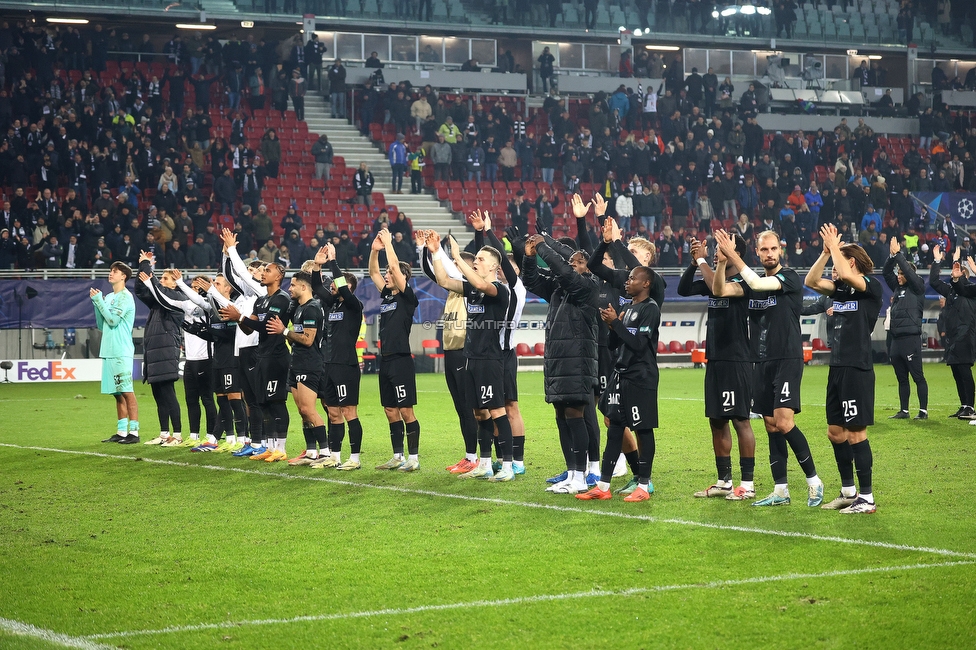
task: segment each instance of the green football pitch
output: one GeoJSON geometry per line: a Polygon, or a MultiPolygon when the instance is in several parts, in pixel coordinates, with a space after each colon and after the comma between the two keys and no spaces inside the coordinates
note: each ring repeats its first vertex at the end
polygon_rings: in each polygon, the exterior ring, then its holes
{"type": "MultiPolygon", "coordinates": [[[[348,473],[300,468],[157,447],[100,444],[115,427],[114,403],[93,384],[0,385],[0,648],[467,648],[654,648],[972,647],[976,638],[976,506],[972,493],[976,428],[946,417],[959,406],[948,367],[929,364],[930,421],[888,421],[898,400],[891,367],[878,366],[876,426],[870,429],[877,514],[850,516],[805,506],[805,479],[791,456],[792,506],[775,508],[691,496],[715,480],[714,460],[701,402],[703,370],[662,370],[653,495],[648,503],[586,502],[544,492],[544,479],[563,470],[551,407],[544,403],[541,372],[520,374],[521,405],[526,423],[526,475],[507,485],[459,480],[443,470],[463,452],[453,407],[441,374],[419,375],[422,471],[410,474],[372,470],[390,456],[388,430],[379,404],[376,375],[363,379],[364,469],[348,473]]],[[[808,437],[829,499],[839,491],[839,477],[825,430],[823,407],[827,368],[808,367],[802,384],[804,410],[796,419],[808,437]]],[[[157,434],[155,410],[147,385],[137,386],[144,441],[157,434]]],[[[766,436],[758,432],[757,494],[771,491],[766,436]]],[[[293,408],[289,454],[301,451],[300,423],[293,408]]]]}

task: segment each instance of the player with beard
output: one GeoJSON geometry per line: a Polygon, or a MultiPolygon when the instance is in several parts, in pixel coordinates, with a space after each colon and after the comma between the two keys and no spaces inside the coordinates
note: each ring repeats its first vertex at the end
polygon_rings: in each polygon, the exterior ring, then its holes
{"type": "Polygon", "coordinates": [[[327,454],[329,448],[326,430],[323,420],[316,408],[316,400],[324,367],[322,347],[324,317],[321,305],[312,295],[312,276],[309,272],[301,271],[293,276],[288,289],[293,302],[292,329],[288,329],[278,314],[267,318],[267,332],[273,336],[280,335],[291,344],[292,354],[288,380],[289,387],[301,417],[306,446],[303,458],[309,461],[317,460],[319,447],[327,454]]]}
{"type": "Polygon", "coordinates": [[[842,483],[841,495],[821,507],[838,510],[844,514],[868,514],[876,511],[872,490],[872,474],[873,456],[867,436],[867,427],[874,424],[875,378],[872,355],[871,336],[882,306],[884,290],[878,281],[870,277],[873,267],[871,259],[863,248],[854,244],[842,244],[835,226],[827,224],[821,228],[823,251],[806,275],[805,284],[819,293],[832,298],[835,317],[834,333],[826,395],[826,412],[829,438],[833,447],[842,483]],[[828,260],[832,261],[837,281],[829,280],[822,277],[828,260]],[[855,469],[859,489],[855,490],[855,469]]]}
{"type": "Polygon", "coordinates": [[[411,353],[409,338],[414,315],[420,303],[409,283],[411,272],[409,264],[398,260],[389,230],[382,228],[372,243],[369,260],[370,277],[381,296],[380,315],[380,338],[381,348],[379,378],[380,398],[389,424],[393,458],[375,468],[381,470],[416,471],[420,469],[419,454],[420,425],[413,410],[417,400],[415,369],[411,353]],[[378,253],[385,249],[388,262],[386,274],[380,272],[378,253]],[[406,435],[408,457],[404,458],[404,435],[406,435]]]}
{"type": "Polygon", "coordinates": [[[269,331],[269,321],[276,318],[287,326],[291,302],[289,295],[280,288],[286,269],[279,263],[272,263],[262,268],[261,283],[267,293],[255,301],[252,316],[244,316],[234,304],[224,307],[220,312],[225,319],[237,321],[241,330],[246,333],[257,332],[259,337],[255,362],[255,372],[249,373],[248,378],[256,397],[256,404],[250,406],[252,411],[257,410],[262,421],[267,419],[264,435],[265,443],[250,454],[251,460],[264,460],[274,462],[287,459],[286,444],[289,421],[287,402],[290,359],[291,355],[283,337],[269,331]]]}
{"type": "Polygon", "coordinates": [[[655,453],[654,429],[658,426],[657,394],[659,375],[656,357],[661,310],[649,295],[653,283],[650,269],[640,266],[629,273],[625,288],[632,301],[618,313],[612,303],[600,310],[601,319],[610,329],[609,345],[616,353],[614,371],[607,389],[602,396],[600,408],[608,420],[607,443],[603,458],[600,481],[586,493],[575,495],[580,500],[611,500],[610,482],[620,451],[625,426],[636,433],[639,448],[638,487],[623,499],[628,502],[646,501],[654,490],[650,479],[655,453]]]}
{"type": "Polygon", "coordinates": [[[357,280],[353,274],[342,272],[336,260],[334,247],[330,244],[318,250],[313,261],[312,286],[316,296],[327,311],[325,326],[325,375],[318,394],[327,410],[329,421],[328,447],[331,451],[331,458],[322,457],[310,465],[314,469],[333,467],[342,471],[353,471],[361,468],[360,458],[363,430],[358,414],[361,372],[359,366],[356,346],[363,318],[363,304],[355,295],[357,280]],[[350,458],[344,463],[341,459],[341,448],[345,433],[345,422],[349,428],[350,458]],[[320,269],[324,265],[333,279],[329,285],[323,284],[320,269]]]}
{"type": "MultiPolygon", "coordinates": [[[[708,297],[705,380],[705,414],[709,421],[718,478],[714,484],[693,495],[700,498],[723,497],[729,500],[754,499],[755,437],[750,420],[754,366],[749,343],[749,321],[748,300],[745,296],[717,298],[710,292],[715,274],[705,259],[707,248],[704,242],[693,240],[691,247],[692,263],[682,275],[677,291],[680,296],[700,295],[708,297]],[[733,486],[731,453],[732,443],[730,426],[736,430],[742,483],[737,489],[733,486]],[[702,280],[694,280],[696,271],[701,271],[702,280]]],[[[735,248],[740,257],[747,255],[747,244],[740,235],[734,234],[735,248]]],[[[741,283],[743,278],[726,265],[725,282],[741,283]]],[[[720,249],[716,249],[716,262],[725,261],[720,249]]]]}
{"type": "Polygon", "coordinates": [[[790,505],[787,471],[789,448],[793,452],[806,476],[808,491],[807,506],[814,507],[821,505],[823,497],[823,484],[817,473],[808,442],[795,423],[794,415],[800,412],[800,386],[803,369],[802,345],[799,325],[803,286],[796,272],[781,265],[782,251],[778,234],[767,230],[757,237],[757,255],[766,273],[762,278],[745,264],[735,248],[734,240],[723,230],[716,230],[714,236],[724,259],[718,258],[712,285],[712,294],[717,298],[748,298],[752,354],[757,360],[753,398],[753,409],[762,414],[769,439],[771,468],[775,485],[774,491],[767,497],[753,503],[754,507],[790,505]],[[743,282],[726,281],[726,266],[742,275],[743,282]]]}

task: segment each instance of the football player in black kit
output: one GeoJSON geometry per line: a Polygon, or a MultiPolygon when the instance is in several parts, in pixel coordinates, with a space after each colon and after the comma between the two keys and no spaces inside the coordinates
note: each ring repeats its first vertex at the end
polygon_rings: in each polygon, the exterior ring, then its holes
{"type": "Polygon", "coordinates": [[[469,266],[463,259],[456,243],[451,237],[450,244],[454,263],[465,278],[464,282],[450,278],[436,253],[439,246],[439,236],[434,232],[428,239],[428,245],[435,247],[432,251],[435,276],[439,285],[449,291],[463,294],[466,300],[468,324],[465,343],[465,350],[469,403],[479,424],[479,439],[480,455],[478,465],[468,472],[460,474],[458,478],[477,478],[506,483],[514,479],[513,465],[512,430],[505,408],[504,369],[500,333],[505,327],[510,295],[508,287],[495,279],[501,262],[501,252],[489,246],[482,247],[475,256],[474,266],[469,266]],[[498,444],[502,457],[502,469],[495,475],[491,462],[495,427],[498,431],[498,444]]]}
{"type": "Polygon", "coordinates": [[[803,286],[796,272],[782,266],[780,260],[782,251],[778,234],[767,230],[757,237],[757,255],[766,273],[762,278],[745,264],[735,249],[734,240],[723,230],[716,230],[714,236],[722,255],[718,259],[712,286],[713,297],[745,297],[749,299],[750,329],[753,357],[757,359],[753,409],[763,415],[770,446],[770,463],[775,485],[774,491],[767,497],[753,503],[754,507],[790,505],[787,472],[788,453],[792,450],[805,474],[808,487],[808,507],[822,505],[823,484],[817,473],[808,442],[795,423],[794,415],[800,412],[800,386],[803,368],[802,347],[799,324],[803,286]],[[726,265],[741,274],[742,282],[726,282],[726,265]]]}
{"type": "Polygon", "coordinates": [[[389,230],[383,228],[372,242],[369,260],[369,274],[383,300],[380,306],[380,337],[381,349],[379,375],[380,396],[389,424],[394,457],[375,468],[382,470],[416,471],[420,469],[419,456],[420,425],[414,412],[416,401],[416,379],[409,339],[413,320],[419,302],[409,283],[411,272],[409,264],[398,261],[389,230]],[[385,249],[389,266],[384,274],[380,272],[378,253],[385,249]],[[406,434],[408,457],[404,458],[404,434],[406,434]]]}
{"type": "Polygon", "coordinates": [[[280,335],[292,345],[292,357],[288,380],[289,387],[301,417],[306,447],[304,453],[298,457],[306,464],[318,459],[319,449],[328,450],[326,429],[323,420],[316,408],[316,399],[324,368],[322,351],[323,325],[323,312],[320,303],[312,297],[312,274],[302,271],[292,276],[289,292],[293,301],[292,329],[288,329],[279,317],[273,316],[268,319],[267,331],[273,335],[280,335]]]}
{"type": "Polygon", "coordinates": [[[647,267],[639,266],[631,271],[625,285],[625,291],[633,300],[618,313],[616,307],[610,304],[600,310],[601,320],[610,328],[609,345],[616,355],[613,374],[600,402],[600,408],[608,420],[607,441],[602,464],[600,481],[587,492],[575,496],[582,500],[611,500],[610,482],[620,451],[625,426],[637,435],[639,451],[638,487],[623,499],[627,502],[647,501],[654,489],[650,479],[655,452],[654,430],[658,425],[657,391],[659,376],[656,356],[661,312],[657,304],[649,295],[653,282],[652,272],[647,267]]]}
{"type": "Polygon", "coordinates": [[[930,271],[929,285],[947,301],[943,311],[947,341],[945,363],[950,366],[960,403],[960,408],[948,417],[976,421],[973,398],[976,398],[976,384],[973,377],[972,368],[976,359],[976,303],[973,292],[976,287],[968,281],[969,270],[959,264],[960,250],[957,246],[954,254],[950,283],[939,279],[940,269],[945,254],[938,245],[932,248],[934,262],[930,271]]]}
{"type": "Polygon", "coordinates": [[[896,237],[892,237],[889,246],[890,256],[883,266],[882,276],[894,295],[890,313],[890,329],[891,341],[889,355],[898,383],[900,410],[889,419],[908,419],[910,391],[909,374],[916,385],[919,402],[919,410],[915,420],[928,419],[928,386],[923,372],[921,339],[925,293],[925,285],[914,264],[907,260],[896,237]]]}
{"type": "MultiPolygon", "coordinates": [[[[745,296],[717,298],[712,295],[711,289],[714,273],[705,258],[707,251],[706,243],[693,240],[691,247],[692,262],[681,277],[677,290],[680,296],[700,295],[708,297],[705,382],[705,414],[709,421],[718,476],[717,481],[706,489],[695,493],[695,498],[724,497],[729,500],[754,499],[755,438],[750,419],[754,365],[749,343],[749,321],[748,300],[745,296]],[[741,482],[738,488],[733,487],[731,454],[732,444],[730,425],[735,429],[739,451],[741,482]],[[701,271],[702,280],[694,280],[696,271],[701,271]]],[[[747,255],[747,243],[737,233],[734,237],[736,250],[741,257],[747,255]]],[[[726,282],[743,282],[741,277],[726,265],[725,278],[726,282]]],[[[716,262],[722,254],[716,249],[716,262]]]]}
{"type": "Polygon", "coordinates": [[[356,346],[363,318],[363,304],[355,295],[357,280],[353,274],[342,272],[336,260],[334,247],[330,244],[318,250],[313,262],[312,286],[314,292],[326,311],[325,368],[323,379],[319,387],[319,396],[327,409],[329,420],[328,442],[332,458],[321,458],[312,465],[313,469],[331,467],[344,471],[361,469],[360,457],[363,431],[358,415],[358,407],[361,372],[359,366],[356,346]],[[345,433],[345,422],[349,428],[350,459],[344,462],[340,461],[341,448],[345,433]],[[333,280],[329,285],[323,284],[320,270],[324,264],[333,280]]]}
{"type": "Polygon", "coordinates": [[[252,383],[257,403],[248,407],[258,410],[258,415],[265,420],[263,452],[248,456],[253,460],[263,460],[274,462],[287,459],[285,447],[289,423],[287,404],[290,359],[291,355],[283,337],[268,332],[268,321],[276,316],[285,326],[289,321],[290,296],[280,288],[285,271],[281,264],[273,263],[265,266],[261,274],[261,285],[266,288],[267,294],[256,299],[251,317],[246,317],[233,305],[225,306],[220,313],[225,319],[237,321],[241,330],[247,333],[256,332],[260,335],[256,357],[256,370],[246,378],[252,383]]]}
{"type": "Polygon", "coordinates": [[[867,427],[874,424],[875,378],[872,354],[871,337],[882,306],[884,289],[877,280],[869,277],[874,268],[871,259],[863,248],[854,244],[842,244],[835,226],[826,223],[821,229],[823,251],[806,276],[805,284],[819,293],[832,297],[835,316],[834,334],[826,394],[826,413],[829,438],[833,447],[842,482],[841,495],[821,507],[847,514],[875,513],[876,508],[872,492],[872,471],[873,457],[867,435],[867,427]],[[822,277],[828,260],[832,261],[837,282],[822,277]],[[854,473],[856,469],[859,490],[855,491],[854,473]]]}

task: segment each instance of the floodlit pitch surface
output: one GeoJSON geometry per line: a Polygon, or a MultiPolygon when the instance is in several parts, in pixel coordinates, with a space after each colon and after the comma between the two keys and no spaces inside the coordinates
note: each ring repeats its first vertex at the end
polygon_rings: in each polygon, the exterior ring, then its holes
{"type": "MultiPolygon", "coordinates": [[[[374,374],[363,379],[364,469],[355,472],[319,471],[176,449],[100,444],[115,428],[113,403],[92,384],[0,387],[0,648],[103,648],[474,647],[771,647],[971,647],[976,631],[972,585],[976,575],[976,502],[972,494],[976,427],[946,417],[959,406],[947,367],[926,365],[932,398],[929,422],[888,421],[897,401],[892,369],[878,366],[878,425],[871,429],[877,515],[846,516],[805,506],[806,485],[794,458],[790,459],[792,506],[760,509],[749,504],[691,497],[715,479],[714,460],[701,402],[703,370],[662,371],[661,421],[653,479],[656,490],[649,503],[585,502],[544,492],[544,478],[563,470],[551,408],[543,402],[541,373],[520,374],[521,406],[527,425],[527,474],[506,485],[456,479],[443,470],[462,456],[452,403],[440,375],[419,376],[422,471],[408,475],[371,469],[391,456],[374,374]]],[[[808,436],[829,501],[839,490],[839,477],[825,430],[823,407],[827,368],[811,367],[805,371],[799,425],[808,436]]],[[[756,478],[759,497],[771,491],[766,435],[759,428],[756,478]]],[[[159,431],[148,386],[138,385],[144,441],[159,431]]],[[[302,449],[300,422],[293,408],[289,454],[302,449]]]]}

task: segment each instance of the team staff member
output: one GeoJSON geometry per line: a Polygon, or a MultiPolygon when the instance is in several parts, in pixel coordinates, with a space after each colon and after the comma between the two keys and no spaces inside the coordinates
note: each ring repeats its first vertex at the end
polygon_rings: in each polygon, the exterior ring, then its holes
{"type": "Polygon", "coordinates": [[[181,408],[176,395],[175,385],[179,378],[179,365],[182,336],[183,308],[159,302],[157,295],[164,295],[177,302],[182,299],[182,294],[176,290],[175,278],[171,270],[164,271],[160,280],[153,278],[154,255],[143,252],[140,256],[139,281],[135,286],[135,294],[149,309],[144,338],[144,378],[150,385],[156,405],[160,429],[159,442],[168,446],[181,446],[185,444],[182,438],[181,408]],[[158,293],[151,292],[146,283],[147,278],[158,293]]]}
{"type": "Polygon", "coordinates": [[[331,451],[331,458],[321,458],[310,466],[314,469],[333,467],[343,472],[361,469],[360,457],[363,431],[358,415],[358,407],[361,374],[356,346],[363,321],[363,305],[355,295],[357,280],[353,274],[342,272],[336,260],[334,247],[330,244],[318,251],[313,261],[312,286],[315,295],[326,311],[324,349],[325,374],[319,388],[319,395],[329,416],[328,446],[331,451]],[[349,424],[350,459],[341,462],[341,448],[345,433],[344,422],[349,424]],[[333,281],[327,286],[322,281],[321,266],[326,265],[333,281]]]}
{"type": "Polygon", "coordinates": [[[765,277],[760,277],[742,261],[730,236],[724,230],[716,230],[714,237],[725,260],[719,257],[711,290],[715,297],[746,297],[749,301],[752,356],[758,360],[753,409],[763,415],[770,446],[770,463],[775,485],[773,494],[752,504],[756,506],[790,505],[787,474],[788,445],[792,450],[806,476],[808,487],[808,507],[822,505],[823,484],[817,473],[807,440],[795,423],[794,415],[800,412],[800,387],[803,365],[799,318],[802,307],[802,284],[796,272],[782,266],[779,235],[771,231],[762,232],[757,239],[757,255],[765,270],[765,277]],[[726,266],[739,272],[744,282],[726,282],[726,266]]]}
{"type": "Polygon", "coordinates": [[[408,283],[411,273],[409,264],[398,261],[389,230],[381,229],[371,245],[369,264],[370,277],[381,294],[380,319],[380,333],[381,353],[379,375],[380,397],[389,425],[394,457],[375,468],[382,470],[416,471],[420,469],[419,456],[420,425],[414,412],[416,401],[416,380],[409,339],[414,314],[420,302],[408,283]],[[385,250],[389,266],[385,274],[380,273],[378,256],[381,250],[385,250]],[[404,434],[406,434],[408,457],[404,458],[404,434]]]}
{"type": "Polygon", "coordinates": [[[90,288],[90,296],[95,310],[96,324],[102,335],[98,356],[102,359],[101,393],[114,395],[118,420],[116,433],[102,441],[132,444],[139,442],[138,407],[132,384],[132,373],[134,350],[132,336],[135,314],[134,296],[126,290],[125,285],[132,275],[131,269],[122,262],[114,262],[110,267],[108,280],[113,292],[104,298],[98,289],[90,288]]]}
{"type": "Polygon", "coordinates": [[[915,265],[907,260],[896,237],[892,237],[889,246],[890,256],[883,266],[882,276],[894,295],[891,307],[889,332],[891,339],[889,355],[898,383],[900,410],[889,419],[909,419],[910,375],[918,391],[919,410],[914,419],[919,420],[928,419],[928,386],[923,372],[921,339],[923,312],[925,297],[925,283],[918,275],[915,265]]]}
{"type": "Polygon", "coordinates": [[[867,435],[867,427],[874,424],[875,382],[872,354],[871,336],[883,303],[883,289],[879,282],[869,276],[873,269],[873,263],[864,249],[856,244],[842,244],[835,227],[830,223],[821,228],[823,252],[807,273],[805,284],[819,293],[832,297],[836,317],[834,343],[832,348],[826,395],[826,413],[829,438],[833,447],[842,483],[840,496],[824,505],[823,509],[835,509],[844,514],[874,513],[876,509],[872,491],[872,471],[873,457],[867,435]],[[822,277],[828,260],[832,261],[837,280],[833,281],[822,277]],[[855,491],[854,472],[856,468],[859,489],[855,491]]]}
{"type": "Polygon", "coordinates": [[[601,319],[610,329],[609,345],[617,353],[610,385],[603,395],[600,405],[601,410],[608,419],[607,443],[603,458],[600,481],[586,493],[575,495],[580,500],[608,500],[612,498],[610,483],[620,451],[625,427],[636,433],[639,450],[638,487],[623,499],[628,502],[647,501],[654,488],[650,481],[655,451],[654,429],[658,426],[657,391],[659,375],[656,357],[661,313],[657,303],[649,297],[654,278],[649,268],[641,266],[630,271],[624,289],[632,300],[619,314],[612,304],[600,309],[601,319]]]}
{"type": "MultiPolygon", "coordinates": [[[[477,467],[478,424],[467,397],[466,361],[464,354],[467,320],[467,312],[463,293],[448,291],[441,317],[442,327],[442,344],[446,382],[458,417],[461,434],[465,449],[465,457],[445,470],[453,474],[463,474],[477,467]]],[[[433,266],[433,257],[439,258],[448,277],[461,281],[463,276],[441,246],[426,243],[432,232],[417,230],[415,235],[421,259],[421,267],[428,278],[436,282],[433,266]]],[[[462,250],[461,255],[469,265],[474,262],[474,255],[462,250]]]]}
{"type": "Polygon", "coordinates": [[[587,268],[587,254],[576,250],[567,260],[538,234],[526,240],[522,272],[526,288],[547,301],[544,389],[547,402],[553,404],[562,449],[567,468],[565,479],[549,486],[546,491],[561,494],[575,494],[587,490],[586,482],[588,435],[584,415],[587,403],[591,401],[597,381],[597,348],[598,310],[595,300],[598,288],[587,268]],[[536,253],[550,266],[548,271],[539,270],[536,253]]]}
{"type": "MultiPolygon", "coordinates": [[[[322,351],[323,315],[322,307],[312,296],[312,278],[310,273],[301,270],[293,276],[288,289],[293,302],[292,329],[288,329],[279,316],[275,315],[268,317],[267,330],[270,335],[280,335],[291,344],[292,354],[288,384],[302,420],[306,448],[302,458],[307,465],[318,458],[319,449],[328,450],[327,431],[323,420],[316,408],[316,400],[324,367],[322,351]]],[[[271,456],[265,460],[271,463],[275,458],[271,456]]]]}
{"type": "Polygon", "coordinates": [[[946,298],[945,317],[945,328],[948,344],[946,352],[946,362],[952,372],[961,406],[951,417],[976,421],[976,411],[974,411],[974,395],[976,391],[972,371],[972,367],[976,358],[976,300],[976,286],[971,285],[968,279],[969,270],[959,264],[959,247],[954,253],[950,284],[939,278],[941,264],[944,258],[944,253],[939,246],[934,246],[932,251],[934,260],[930,273],[929,285],[938,293],[946,298]]]}
{"type": "MultiPolygon", "coordinates": [[[[705,414],[709,421],[718,478],[716,482],[704,490],[694,493],[695,498],[724,497],[729,500],[754,499],[755,438],[750,419],[754,373],[754,360],[750,353],[748,300],[745,296],[717,298],[712,295],[711,289],[714,273],[705,258],[707,251],[706,243],[693,240],[691,247],[692,262],[681,277],[677,290],[680,296],[702,295],[709,298],[706,328],[705,407],[705,414]],[[738,488],[733,487],[731,454],[732,442],[730,424],[735,429],[739,451],[741,482],[738,488]],[[694,280],[696,271],[701,271],[702,280],[694,280]]],[[[747,245],[744,239],[736,233],[735,248],[740,257],[747,254],[747,245]]],[[[726,265],[725,282],[742,283],[742,277],[726,265]]],[[[722,252],[716,249],[716,262],[722,252]]]]}
{"type": "Polygon", "coordinates": [[[280,288],[286,270],[279,262],[265,265],[261,273],[261,283],[267,294],[257,299],[251,316],[244,316],[233,304],[223,308],[220,313],[224,318],[237,321],[245,333],[258,332],[259,338],[255,360],[255,371],[247,377],[256,396],[256,404],[249,406],[258,413],[261,419],[268,418],[268,425],[264,430],[262,444],[248,456],[253,460],[269,460],[273,462],[287,459],[285,448],[289,422],[287,405],[290,353],[283,337],[271,333],[268,328],[269,320],[276,317],[286,325],[289,321],[290,296],[280,288]]]}
{"type": "MultiPolygon", "coordinates": [[[[515,349],[514,334],[520,320],[526,302],[527,294],[524,284],[519,276],[519,270],[509,256],[504,254],[505,246],[497,237],[491,227],[490,214],[477,211],[472,215],[471,222],[476,229],[475,236],[475,245],[480,249],[486,243],[502,254],[501,267],[503,281],[509,290],[510,296],[503,327],[500,333],[500,343],[503,355],[504,377],[505,407],[513,433],[513,470],[516,475],[525,474],[524,455],[525,428],[518,402],[518,386],[517,382],[518,364],[515,349]]],[[[496,471],[502,461],[492,466],[496,471]]],[[[499,438],[496,431],[496,445],[499,438]]]]}
{"type": "MultiPolygon", "coordinates": [[[[496,280],[498,269],[501,263],[501,252],[487,245],[476,254],[473,266],[469,266],[462,258],[456,242],[451,238],[450,243],[455,265],[465,278],[463,282],[448,277],[440,259],[434,258],[434,269],[438,284],[447,290],[464,294],[466,301],[469,325],[465,343],[465,350],[469,405],[479,423],[480,458],[478,466],[466,473],[460,474],[460,478],[478,478],[501,482],[511,481],[514,477],[512,465],[512,430],[505,408],[504,369],[500,332],[504,330],[510,294],[508,288],[496,280]],[[502,459],[502,468],[495,475],[491,464],[494,430],[498,429],[498,445],[502,459]]],[[[439,236],[433,232],[428,240],[432,246],[439,247],[439,236]]]]}

